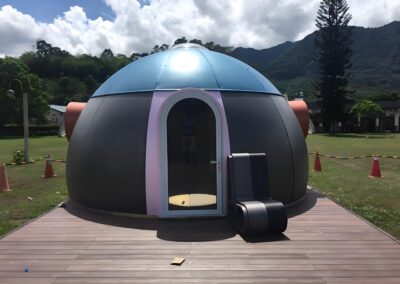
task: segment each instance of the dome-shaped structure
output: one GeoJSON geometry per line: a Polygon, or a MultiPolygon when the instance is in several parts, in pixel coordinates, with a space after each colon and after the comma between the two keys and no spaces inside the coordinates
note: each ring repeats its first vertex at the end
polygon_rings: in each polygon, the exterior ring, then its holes
{"type": "Polygon", "coordinates": [[[215,216],[226,215],[229,197],[227,158],[232,153],[266,153],[268,170],[265,174],[272,197],[285,203],[291,203],[303,197],[306,189],[308,170],[308,156],[303,134],[299,123],[285,98],[266,78],[251,67],[229,56],[211,51],[195,45],[183,45],[172,49],[147,56],[128,65],[109,78],[94,94],[85,106],[78,119],[76,113],[65,121],[72,133],[68,152],[67,183],[71,199],[81,205],[102,210],[167,217],[185,216],[215,216]]]}

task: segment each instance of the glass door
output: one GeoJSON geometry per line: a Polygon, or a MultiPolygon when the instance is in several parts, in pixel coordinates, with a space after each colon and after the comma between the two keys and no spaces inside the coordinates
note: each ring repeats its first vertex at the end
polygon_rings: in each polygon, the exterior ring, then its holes
{"type": "Polygon", "coordinates": [[[195,216],[197,211],[201,215],[205,210],[210,212],[218,210],[217,181],[217,175],[220,169],[217,157],[216,142],[217,144],[216,121],[215,116],[213,111],[208,104],[199,99],[189,98],[178,102],[173,106],[169,112],[167,120],[167,145],[168,179],[168,207],[167,211],[171,212],[186,211],[190,211],[187,216],[195,216]]]}

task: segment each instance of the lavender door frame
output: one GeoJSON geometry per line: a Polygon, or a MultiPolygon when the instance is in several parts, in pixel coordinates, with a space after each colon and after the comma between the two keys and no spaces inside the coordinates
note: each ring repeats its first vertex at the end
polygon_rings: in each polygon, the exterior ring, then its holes
{"type": "Polygon", "coordinates": [[[165,178],[166,174],[165,155],[163,148],[166,142],[162,141],[166,133],[162,134],[163,124],[166,124],[166,118],[171,107],[177,102],[187,98],[194,98],[202,100],[212,108],[220,123],[215,126],[220,128],[220,155],[219,159],[220,165],[220,193],[217,199],[220,198],[221,207],[219,211],[210,215],[216,216],[227,214],[227,157],[230,153],[230,146],[227,122],[221,94],[217,91],[205,91],[200,89],[190,88],[186,88],[178,91],[155,91],[153,95],[148,122],[146,149],[146,206],[148,215],[163,217],[205,216],[194,210],[190,212],[185,210],[184,213],[172,214],[165,209],[166,196],[168,189],[165,178]]]}

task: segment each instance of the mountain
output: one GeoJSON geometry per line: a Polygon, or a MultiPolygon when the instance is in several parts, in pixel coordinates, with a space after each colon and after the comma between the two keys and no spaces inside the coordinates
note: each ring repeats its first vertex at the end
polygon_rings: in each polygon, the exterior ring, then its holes
{"type": "MultiPolygon", "coordinates": [[[[352,27],[352,67],[350,71],[350,88],[354,90],[354,96],[369,96],[383,93],[400,92],[400,22],[396,21],[381,27],[375,28],[352,27]]],[[[316,49],[314,45],[315,38],[317,31],[296,42],[287,42],[270,48],[259,50],[248,48],[236,48],[230,54],[254,67],[269,78],[283,93],[287,93],[291,96],[300,91],[304,92],[306,97],[312,97],[313,90],[312,85],[318,73],[317,65],[315,61],[316,49]]]]}
{"type": "Polygon", "coordinates": [[[288,41],[286,42],[270,48],[258,50],[256,49],[239,47],[233,50],[230,55],[231,55],[253,66],[255,66],[259,69],[262,69],[263,66],[268,66],[273,60],[281,55],[291,48],[296,44],[292,42],[288,41]]]}

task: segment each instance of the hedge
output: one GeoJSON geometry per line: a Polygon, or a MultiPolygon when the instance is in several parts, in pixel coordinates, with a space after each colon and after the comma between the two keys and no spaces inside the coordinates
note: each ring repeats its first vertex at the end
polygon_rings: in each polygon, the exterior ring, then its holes
{"type": "MultiPolygon", "coordinates": [[[[58,135],[59,131],[59,126],[55,125],[30,125],[29,128],[29,136],[41,136],[58,135]]],[[[22,137],[24,132],[23,127],[24,126],[18,125],[8,125],[4,126],[0,126],[0,137],[5,136],[14,136],[18,137],[18,136],[22,137]]]]}

